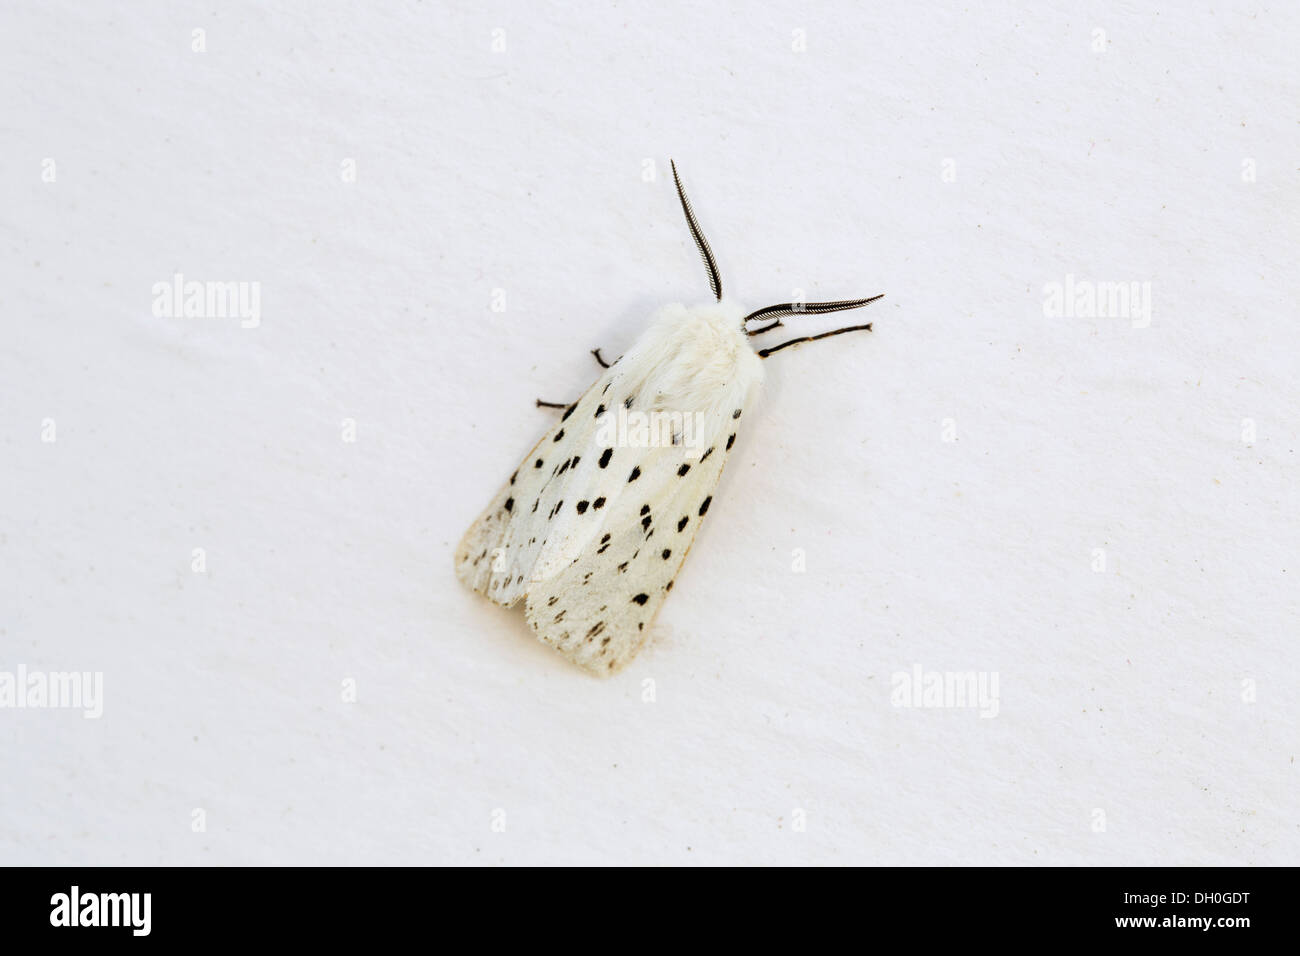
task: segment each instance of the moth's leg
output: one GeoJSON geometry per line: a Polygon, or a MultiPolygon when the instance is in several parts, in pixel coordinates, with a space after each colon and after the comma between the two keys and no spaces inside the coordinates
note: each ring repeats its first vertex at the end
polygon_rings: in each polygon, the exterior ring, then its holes
{"type": "Polygon", "coordinates": [[[787,341],[775,346],[758,350],[756,354],[763,359],[778,351],[787,347],[807,342],[817,341],[823,339],[854,331],[872,331],[872,323],[841,328],[811,336],[805,336],[787,341]]]}
{"type": "MultiPolygon", "coordinates": [[[[561,409],[568,409],[577,403],[556,403],[548,402],[538,399],[536,402],[537,407],[543,407],[561,409]]],[[[606,362],[602,357],[600,348],[590,350],[597,362],[601,367],[606,369],[610,368],[613,363],[606,362]]]]}

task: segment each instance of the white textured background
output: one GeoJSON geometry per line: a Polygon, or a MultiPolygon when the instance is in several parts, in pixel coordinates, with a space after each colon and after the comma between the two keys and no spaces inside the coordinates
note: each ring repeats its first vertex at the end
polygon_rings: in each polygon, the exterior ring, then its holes
{"type": "Polygon", "coordinates": [[[275,12],[229,3],[4,3],[0,22],[0,668],[103,671],[106,711],[98,722],[61,710],[0,710],[0,863],[1294,863],[1300,855],[1297,653],[1300,283],[1297,279],[1300,11],[1284,3],[954,5],[705,4],[326,4],[299,0],[275,12]],[[533,399],[570,400],[596,376],[589,348],[620,354],[661,301],[707,299],[707,285],[665,173],[676,157],[730,292],[750,304],[888,293],[869,313],[876,332],[782,353],[649,649],[620,676],[600,683],[535,642],[523,621],[460,588],[451,548],[550,419],[533,399]],[[262,324],[153,316],[152,284],[175,274],[262,283],[262,324]],[[997,672],[1000,713],[891,707],[891,674],[922,668],[997,672]],[[1153,319],[1045,317],[1043,286],[1065,279],[1151,282],[1153,319]],[[206,549],[207,574],[191,571],[192,549],[206,549]]]}

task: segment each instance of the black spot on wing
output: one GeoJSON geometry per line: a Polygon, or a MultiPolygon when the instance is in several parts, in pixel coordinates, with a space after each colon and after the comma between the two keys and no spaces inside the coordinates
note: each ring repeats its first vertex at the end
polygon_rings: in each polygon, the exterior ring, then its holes
{"type": "Polygon", "coordinates": [[[607,467],[612,457],[613,448],[607,448],[602,454],[598,462],[599,467],[603,469],[607,467]]]}
{"type": "Polygon", "coordinates": [[[708,496],[702,503],[699,509],[699,514],[701,517],[705,515],[711,502],[711,496],[708,496]]]}
{"type": "Polygon", "coordinates": [[[627,479],[629,483],[636,480],[640,477],[641,471],[639,466],[634,466],[627,479]]]}
{"type": "Polygon", "coordinates": [[[648,595],[644,593],[640,593],[633,597],[631,600],[639,605],[644,605],[648,599],[648,595]]]}
{"type": "Polygon", "coordinates": [[[678,521],[677,529],[679,533],[683,531],[689,520],[688,516],[684,516],[678,521]]]}

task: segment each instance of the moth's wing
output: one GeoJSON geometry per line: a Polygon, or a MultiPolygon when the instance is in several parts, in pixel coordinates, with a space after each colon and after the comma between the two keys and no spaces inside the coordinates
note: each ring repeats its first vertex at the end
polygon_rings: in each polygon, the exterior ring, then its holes
{"type": "Polygon", "coordinates": [[[525,592],[538,556],[551,539],[550,529],[557,503],[562,502],[566,486],[574,479],[570,469],[578,469],[596,446],[594,439],[597,422],[595,412],[615,373],[610,369],[545,434],[482,513],[469,528],[456,549],[456,572],[463,583],[504,607],[513,606],[525,592]]]}
{"type": "MultiPolygon", "coordinates": [[[[510,523],[514,518],[512,509],[515,505],[513,484],[508,483],[497,494],[489,505],[464,534],[456,549],[455,563],[457,575],[464,584],[504,606],[512,606],[522,591],[513,585],[502,590],[513,579],[508,579],[504,571],[515,566],[507,560],[505,545],[508,539],[510,523]]],[[[516,481],[522,469],[515,476],[516,481]]]]}
{"type": "Polygon", "coordinates": [[[738,331],[732,343],[679,307],[672,307],[595,383],[538,444],[457,548],[458,572],[468,585],[507,607],[526,595],[526,616],[538,636],[584,668],[603,675],[618,669],[637,653],[706,512],[734,439],[738,417],[757,393],[762,365],[738,331]],[[623,435],[622,422],[647,413],[680,425],[668,439],[652,434],[648,443],[623,435]]]}
{"type": "Polygon", "coordinates": [[[534,570],[536,582],[527,587],[526,617],[539,638],[585,669],[603,675],[619,670],[639,651],[707,512],[734,438],[725,435],[702,456],[672,445],[644,448],[615,448],[605,475],[615,478],[611,487],[599,486],[607,500],[602,510],[569,511],[560,543],[546,550],[534,570]],[[583,543],[573,551],[570,542],[583,543]]]}

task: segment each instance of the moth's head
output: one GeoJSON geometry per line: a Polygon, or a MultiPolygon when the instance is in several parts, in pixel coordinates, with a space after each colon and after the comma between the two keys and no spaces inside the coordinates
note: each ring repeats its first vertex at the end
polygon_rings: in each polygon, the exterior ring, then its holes
{"type": "Polygon", "coordinates": [[[685,315],[690,323],[719,336],[732,337],[745,331],[745,310],[738,304],[729,300],[702,303],[685,308],[685,315]]]}
{"type": "MultiPolygon", "coordinates": [[[[754,336],[783,326],[782,317],[806,314],[825,314],[862,307],[884,295],[882,294],[866,298],[813,303],[801,302],[780,303],[750,312],[730,301],[724,301],[721,280],[713,253],[699,226],[690,203],[685,193],[674,162],[670,160],[677,191],[688,226],[707,269],[711,289],[717,301],[689,309],[692,321],[703,323],[719,334],[754,336]]],[[[805,336],[770,347],[758,349],[757,354],[763,358],[787,346],[853,331],[870,331],[871,323],[838,329],[812,336],[805,336]]]]}
{"type": "Polygon", "coordinates": [[[679,358],[685,357],[693,362],[708,362],[711,356],[720,357],[737,355],[739,351],[750,352],[750,344],[744,332],[745,309],[731,301],[716,301],[690,305],[675,303],[666,305],[658,311],[646,336],[679,358]]]}

